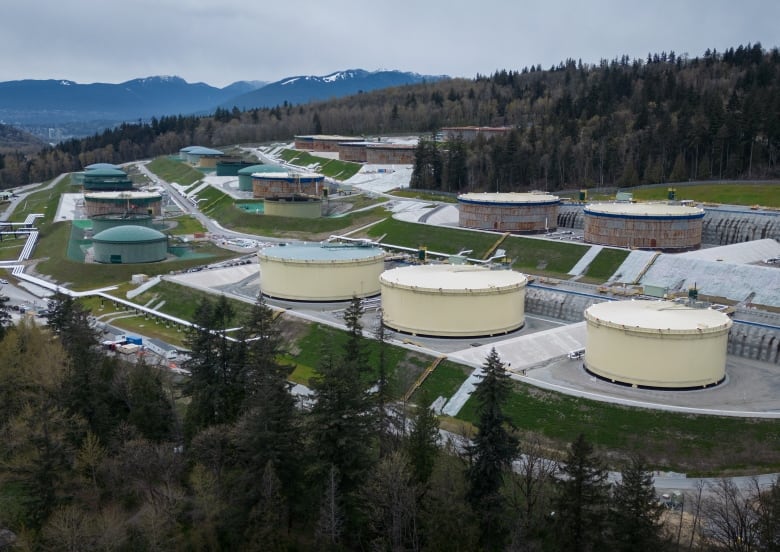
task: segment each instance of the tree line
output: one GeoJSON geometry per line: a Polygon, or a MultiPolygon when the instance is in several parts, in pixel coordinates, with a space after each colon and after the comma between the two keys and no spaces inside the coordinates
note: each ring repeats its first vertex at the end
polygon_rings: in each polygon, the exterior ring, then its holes
{"type": "Polygon", "coordinates": [[[780,137],[780,54],[776,47],[766,52],[758,42],[721,51],[707,50],[701,58],[664,52],[633,60],[625,56],[590,65],[571,59],[545,70],[538,66],[468,79],[455,79],[383,89],[325,102],[246,110],[221,108],[210,117],[165,116],[140,124],[124,124],[84,139],[73,139],[45,149],[36,155],[13,152],[0,157],[0,189],[43,180],[98,162],[119,163],[178,152],[181,147],[194,144],[216,147],[232,144],[290,140],[295,134],[387,135],[409,133],[434,139],[443,126],[508,126],[513,130],[503,137],[440,148],[438,159],[422,150],[416,163],[415,185],[448,191],[557,189],[577,187],[629,185],[684,180],[777,178],[780,137]]]}
{"type": "Polygon", "coordinates": [[[360,300],[353,300],[345,311],[346,337],[325,342],[307,393],[293,392],[279,319],[260,299],[241,321],[224,297],[200,302],[187,341],[192,357],[185,365],[192,377],[176,384],[163,368],[121,361],[102,352],[88,311],[71,297],[57,296],[51,302],[47,328],[24,321],[12,327],[3,316],[0,364],[0,529],[12,529],[20,550],[549,550],[553,551],[626,550],[776,550],[780,539],[780,482],[770,488],[741,490],[728,479],[693,495],[684,512],[666,508],[658,500],[647,465],[638,457],[625,462],[618,482],[610,482],[604,460],[582,434],[570,445],[564,459],[552,460],[538,441],[518,435],[503,410],[513,386],[495,349],[486,358],[474,396],[479,417],[473,434],[442,439],[437,418],[424,399],[416,407],[394,401],[389,384],[395,369],[388,361],[386,336],[381,325],[374,332],[379,354],[369,356],[360,300]],[[237,322],[242,326],[237,335],[227,335],[237,322]]]}

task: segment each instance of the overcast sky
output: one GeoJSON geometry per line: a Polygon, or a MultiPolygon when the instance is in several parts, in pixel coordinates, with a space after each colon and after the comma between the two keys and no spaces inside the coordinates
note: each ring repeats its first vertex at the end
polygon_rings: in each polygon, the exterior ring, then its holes
{"type": "Polygon", "coordinates": [[[177,75],[190,82],[202,82],[221,87],[239,80],[275,81],[293,75],[323,75],[347,68],[388,69],[473,78],[478,73],[487,75],[498,69],[517,70],[540,63],[545,69],[569,57],[592,63],[626,54],[633,58],[668,51],[700,57],[707,48],[724,49],[759,41],[766,50],[780,45],[780,0],[537,0],[303,0],[291,1],[243,0],[20,0],[4,4],[0,21],[0,81],[49,78],[73,80],[80,83],[117,82],[154,75],[177,75]]]}

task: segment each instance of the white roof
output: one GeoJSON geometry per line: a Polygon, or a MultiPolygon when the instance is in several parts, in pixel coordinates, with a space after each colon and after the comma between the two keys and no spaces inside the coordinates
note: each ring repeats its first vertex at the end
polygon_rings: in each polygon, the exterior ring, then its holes
{"type": "Polygon", "coordinates": [[[648,216],[688,217],[695,216],[704,216],[704,210],[700,208],[680,205],[671,205],[664,203],[598,203],[596,204],[590,204],[585,207],[585,214],[590,213],[611,215],[648,216]]]}
{"type": "Polygon", "coordinates": [[[144,191],[111,191],[109,192],[95,192],[85,193],[84,197],[88,199],[146,199],[161,198],[161,193],[144,191]]]}
{"type": "Polygon", "coordinates": [[[459,195],[457,200],[485,203],[535,203],[558,202],[560,197],[543,192],[513,193],[486,193],[468,193],[459,195]]]}
{"type": "Polygon", "coordinates": [[[429,264],[397,268],[386,271],[380,275],[380,281],[389,286],[425,290],[435,290],[455,292],[472,291],[497,291],[524,287],[528,279],[521,273],[510,270],[492,270],[486,267],[471,265],[429,264]]]}
{"type": "Polygon", "coordinates": [[[669,301],[631,300],[629,301],[612,301],[595,304],[587,308],[585,312],[585,318],[592,322],[598,322],[609,326],[648,331],[655,331],[667,333],[690,333],[699,332],[706,333],[718,331],[730,327],[732,323],[730,318],[721,312],[710,309],[696,308],[669,301]]]}
{"type": "Polygon", "coordinates": [[[780,257],[780,243],[773,239],[763,239],[703,249],[679,254],[678,257],[741,264],[756,263],[768,258],[780,257]]]}

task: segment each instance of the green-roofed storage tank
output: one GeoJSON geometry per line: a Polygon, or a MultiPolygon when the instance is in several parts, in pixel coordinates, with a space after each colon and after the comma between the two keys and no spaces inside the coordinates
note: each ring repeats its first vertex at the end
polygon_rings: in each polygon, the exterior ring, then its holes
{"type": "Polygon", "coordinates": [[[166,258],[167,252],[167,236],[152,228],[136,225],[126,225],[113,227],[102,231],[92,237],[95,261],[100,263],[123,264],[156,262],[166,258]]]}

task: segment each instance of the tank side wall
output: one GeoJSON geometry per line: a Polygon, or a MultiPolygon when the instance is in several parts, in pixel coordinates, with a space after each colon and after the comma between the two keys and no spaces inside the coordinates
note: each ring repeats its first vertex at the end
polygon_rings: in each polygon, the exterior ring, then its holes
{"type": "Polygon", "coordinates": [[[350,300],[353,296],[368,297],[379,293],[379,275],[384,271],[384,260],[376,260],[351,263],[334,263],[320,262],[314,263],[288,262],[281,260],[259,258],[262,293],[279,298],[304,301],[337,301],[350,300]]]}

